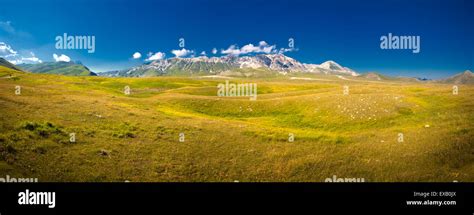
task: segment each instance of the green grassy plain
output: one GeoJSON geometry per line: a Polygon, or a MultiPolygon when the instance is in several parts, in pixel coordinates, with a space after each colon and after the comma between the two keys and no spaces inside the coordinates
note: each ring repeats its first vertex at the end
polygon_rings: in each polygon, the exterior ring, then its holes
{"type": "Polygon", "coordinates": [[[231,83],[250,82],[258,84],[258,100],[250,101],[248,97],[216,97],[217,85],[225,79],[190,77],[118,78],[94,77],[72,77],[56,75],[22,73],[0,67],[0,176],[37,178],[41,181],[212,181],[226,182],[239,181],[322,181],[335,175],[339,178],[363,178],[368,182],[429,181],[474,181],[474,86],[459,85],[459,95],[452,95],[452,85],[385,81],[347,80],[323,75],[304,80],[281,77],[247,79],[243,78],[230,79],[231,83]],[[69,143],[69,133],[76,133],[76,143],[69,143]],[[343,95],[343,84],[350,87],[350,95],[343,95]],[[125,95],[122,90],[128,85],[131,89],[131,95],[125,95]],[[398,143],[398,133],[404,133],[404,142],[398,143]],[[185,133],[185,142],[178,142],[180,133],[185,133]],[[15,95],[16,85],[21,86],[21,95],[15,95]],[[288,142],[289,132],[295,135],[294,142],[288,142]]]}

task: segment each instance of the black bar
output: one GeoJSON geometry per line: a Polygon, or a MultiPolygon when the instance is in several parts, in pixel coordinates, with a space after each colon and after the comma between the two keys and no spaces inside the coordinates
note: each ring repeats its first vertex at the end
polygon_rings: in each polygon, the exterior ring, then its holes
{"type": "Polygon", "coordinates": [[[279,212],[286,210],[308,214],[324,210],[335,212],[357,212],[367,214],[384,214],[395,212],[402,214],[474,214],[474,183],[2,183],[0,187],[0,215],[32,213],[40,212],[46,214],[68,214],[72,211],[88,214],[100,211],[109,212],[115,210],[139,210],[159,212],[171,211],[175,213],[189,210],[195,212],[220,212],[223,207],[246,214],[250,211],[255,212],[279,212]],[[35,192],[55,192],[55,207],[51,209],[46,205],[18,205],[18,193],[27,190],[35,192]],[[455,205],[407,205],[407,201],[455,201],[455,205]],[[426,197],[414,196],[414,192],[423,193],[439,192],[450,194],[446,192],[457,193],[452,197],[446,196],[426,197]]]}

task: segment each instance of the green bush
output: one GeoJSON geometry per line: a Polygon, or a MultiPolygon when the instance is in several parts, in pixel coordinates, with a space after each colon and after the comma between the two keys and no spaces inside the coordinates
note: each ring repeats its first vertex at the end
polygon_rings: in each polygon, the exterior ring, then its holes
{"type": "Polygon", "coordinates": [[[46,138],[53,134],[64,134],[64,131],[59,127],[50,122],[46,122],[40,123],[27,121],[21,124],[20,128],[31,131],[42,137],[46,138]]]}
{"type": "Polygon", "coordinates": [[[138,130],[137,127],[126,122],[126,123],[121,124],[113,133],[114,138],[115,137],[122,138],[132,138],[136,137],[136,131],[138,130]]]}

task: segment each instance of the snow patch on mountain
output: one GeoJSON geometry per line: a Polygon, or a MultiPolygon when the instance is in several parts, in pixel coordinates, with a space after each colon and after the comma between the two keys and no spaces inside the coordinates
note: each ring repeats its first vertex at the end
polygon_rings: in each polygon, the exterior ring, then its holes
{"type": "Polygon", "coordinates": [[[357,76],[360,75],[348,67],[344,67],[333,61],[327,61],[321,64],[305,64],[283,54],[260,54],[253,56],[240,56],[230,55],[219,57],[211,57],[203,56],[188,58],[177,58],[161,59],[149,62],[145,64],[125,70],[102,73],[105,76],[125,76],[140,77],[150,75],[162,75],[177,71],[192,74],[216,74],[227,73],[233,69],[246,69],[244,68],[256,69],[263,68],[283,74],[294,73],[307,73],[330,74],[357,76]]]}

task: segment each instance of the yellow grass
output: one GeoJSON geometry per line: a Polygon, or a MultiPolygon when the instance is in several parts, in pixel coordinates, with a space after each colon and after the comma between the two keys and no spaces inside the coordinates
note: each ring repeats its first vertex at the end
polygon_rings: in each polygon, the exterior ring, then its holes
{"type": "Polygon", "coordinates": [[[224,79],[171,77],[139,78],[72,77],[23,73],[0,67],[0,174],[15,177],[34,177],[42,181],[299,181],[322,181],[335,175],[342,178],[363,178],[368,181],[474,181],[474,86],[460,85],[459,95],[452,95],[452,85],[419,83],[352,81],[316,75],[313,80],[301,80],[285,77],[250,79],[230,79],[234,82],[258,83],[258,101],[251,101],[247,98],[216,97],[217,87],[224,79]],[[343,84],[350,87],[350,95],[343,96],[343,84]],[[69,133],[76,133],[76,143],[69,143],[69,133]],[[130,86],[132,95],[124,95],[124,86],[130,86]],[[21,95],[15,95],[15,86],[21,86],[21,95]],[[179,142],[179,133],[185,133],[185,142],[179,142]],[[295,135],[294,143],[287,141],[290,133],[295,135]],[[402,143],[397,142],[399,132],[405,137],[402,143]]]}

